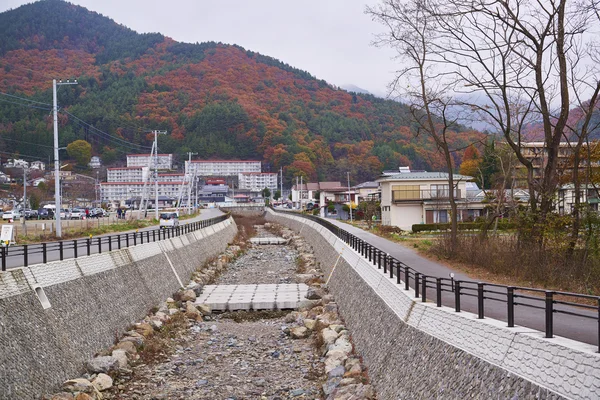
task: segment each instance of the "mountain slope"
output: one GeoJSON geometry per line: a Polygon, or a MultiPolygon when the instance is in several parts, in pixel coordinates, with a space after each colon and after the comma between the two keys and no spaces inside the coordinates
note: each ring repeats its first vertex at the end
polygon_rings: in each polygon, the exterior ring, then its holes
{"type": "MultiPolygon", "coordinates": [[[[61,114],[61,145],[82,137],[92,143],[95,151],[107,162],[121,160],[125,152],[142,151],[149,145],[148,129],[166,129],[170,135],[160,137],[159,151],[183,154],[188,151],[198,152],[201,158],[250,158],[263,160],[268,171],[283,168],[288,182],[300,173],[311,179],[342,179],[348,170],[356,181],[372,179],[383,169],[406,165],[419,169],[440,170],[444,164],[433,143],[425,137],[415,138],[410,126],[409,110],[404,105],[369,95],[338,90],[327,83],[277,60],[236,46],[217,43],[186,44],[176,42],[159,34],[141,35],[98,14],[59,0],[46,0],[0,14],[0,36],[8,39],[0,45],[0,91],[29,96],[34,100],[47,103],[51,101],[51,79],[56,78],[79,78],[79,85],[59,88],[59,103],[65,110],[105,132],[108,136],[80,123],[68,114],[61,114]]],[[[0,103],[0,144],[7,153],[31,154],[30,146],[21,142],[51,145],[51,122],[44,110],[25,108],[5,101],[0,103]]],[[[460,147],[482,137],[480,133],[468,131],[450,134],[455,146],[460,147]]],[[[51,149],[39,146],[38,155],[50,155],[51,149]]]]}

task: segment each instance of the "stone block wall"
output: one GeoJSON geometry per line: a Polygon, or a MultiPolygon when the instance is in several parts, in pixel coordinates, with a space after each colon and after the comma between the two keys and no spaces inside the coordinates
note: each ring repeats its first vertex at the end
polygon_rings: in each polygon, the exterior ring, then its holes
{"type": "Polygon", "coordinates": [[[97,352],[110,346],[132,323],[143,318],[149,310],[173,294],[180,287],[175,271],[183,284],[187,284],[192,273],[208,259],[221,253],[237,234],[237,228],[232,218],[218,224],[183,236],[106,253],[12,270],[0,274],[0,399],[33,399],[44,393],[52,392],[65,380],[81,374],[84,362],[97,352]],[[51,307],[44,309],[35,291],[42,289],[51,307]]]}
{"type": "Polygon", "coordinates": [[[600,356],[594,347],[562,338],[545,339],[542,333],[524,327],[507,328],[505,323],[491,319],[478,320],[475,315],[466,312],[456,313],[451,309],[415,299],[413,290],[406,291],[372,265],[325,228],[304,218],[267,211],[267,220],[277,222],[298,232],[310,243],[327,277],[332,273],[329,286],[336,298],[340,311],[353,335],[353,342],[368,368],[369,375],[381,399],[407,399],[426,398],[447,399],[466,398],[489,399],[556,399],[561,398],[596,399],[600,392],[600,356]]]}

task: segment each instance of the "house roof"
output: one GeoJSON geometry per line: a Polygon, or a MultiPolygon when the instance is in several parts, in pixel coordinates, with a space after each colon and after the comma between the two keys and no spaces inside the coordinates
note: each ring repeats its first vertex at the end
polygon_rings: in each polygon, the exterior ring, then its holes
{"type": "Polygon", "coordinates": [[[253,163],[262,162],[258,160],[193,160],[190,162],[195,163],[212,163],[216,162],[227,163],[253,163]]]}
{"type": "Polygon", "coordinates": [[[378,188],[380,183],[372,181],[367,181],[369,182],[364,182],[355,186],[354,188],[356,189],[367,188],[378,188]]]}
{"type": "Polygon", "coordinates": [[[278,173],[256,172],[240,172],[240,175],[274,175],[278,175],[278,173]]]}
{"type": "MultiPolygon", "coordinates": [[[[377,179],[376,182],[395,181],[404,181],[427,180],[447,180],[449,175],[448,173],[442,172],[410,172],[408,173],[400,173],[388,176],[384,175],[377,179]]],[[[464,181],[473,179],[472,177],[458,174],[453,174],[454,180],[459,181],[464,181]]]]}
{"type": "MultiPolygon", "coordinates": [[[[149,154],[128,154],[127,157],[148,157],[153,156],[155,155],[149,154]]],[[[172,156],[172,154],[157,154],[158,157],[172,156]]]]}

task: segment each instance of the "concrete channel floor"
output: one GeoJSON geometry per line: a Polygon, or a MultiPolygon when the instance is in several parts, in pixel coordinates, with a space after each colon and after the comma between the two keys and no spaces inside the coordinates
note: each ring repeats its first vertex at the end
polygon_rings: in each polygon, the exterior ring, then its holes
{"type": "Polygon", "coordinates": [[[211,307],[213,311],[264,310],[270,310],[297,309],[300,303],[305,297],[308,290],[308,286],[304,284],[246,284],[244,285],[208,285],[204,286],[203,290],[196,300],[194,304],[205,304],[211,307]]]}

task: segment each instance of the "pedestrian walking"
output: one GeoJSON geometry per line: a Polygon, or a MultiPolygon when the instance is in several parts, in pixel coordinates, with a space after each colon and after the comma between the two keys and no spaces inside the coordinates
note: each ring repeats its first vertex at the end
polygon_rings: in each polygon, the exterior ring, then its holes
{"type": "Polygon", "coordinates": [[[118,208],[117,211],[117,218],[120,219],[121,219],[122,212],[121,208],[118,208]]]}

